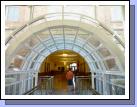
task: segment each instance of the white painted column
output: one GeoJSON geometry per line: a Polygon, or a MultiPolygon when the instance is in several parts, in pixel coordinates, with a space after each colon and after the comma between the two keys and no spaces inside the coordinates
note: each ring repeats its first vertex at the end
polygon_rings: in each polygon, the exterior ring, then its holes
{"type": "Polygon", "coordinates": [[[94,74],[93,72],[91,77],[92,83],[92,89],[95,89],[94,82],[94,74]]]}
{"type": "Polygon", "coordinates": [[[38,82],[38,73],[36,73],[35,76],[35,86],[37,86],[38,82]]]}

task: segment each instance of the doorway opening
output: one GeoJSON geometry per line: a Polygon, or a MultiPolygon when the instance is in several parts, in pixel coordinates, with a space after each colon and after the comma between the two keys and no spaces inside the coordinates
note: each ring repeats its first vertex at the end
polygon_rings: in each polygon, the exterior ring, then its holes
{"type": "Polygon", "coordinates": [[[61,50],[57,51],[51,54],[47,57],[46,58],[42,63],[39,71],[39,76],[54,76],[58,74],[64,73],[69,69],[67,68],[72,68],[72,70],[75,74],[76,75],[83,76],[90,75],[90,67],[89,69],[88,65],[82,56],[77,53],[73,51],[67,50],[61,50]]]}
{"type": "MultiPolygon", "coordinates": [[[[74,75],[73,81],[73,85],[75,89],[76,87],[77,92],[73,93],[73,94],[77,94],[79,90],[77,89],[87,88],[91,87],[91,74],[90,69],[88,65],[82,56],[77,53],[73,51],[67,50],[60,50],[51,54],[45,59],[41,65],[39,72],[39,79],[40,81],[42,77],[53,77],[52,82],[52,88],[55,91],[50,93],[59,94],[69,94],[67,93],[68,87],[66,76],[66,74],[70,67],[71,69],[72,67],[72,71],[74,75]],[[85,76],[86,78],[86,79],[84,78],[85,76]],[[78,85],[77,86],[77,87],[74,86],[78,85]],[[83,78],[78,78],[81,77],[83,78]],[[90,78],[87,78],[88,77],[90,78]]],[[[47,83],[42,82],[45,84],[47,83]]],[[[51,83],[51,82],[47,82],[50,83],[51,83]]],[[[74,92],[74,90],[72,91],[74,92]]]]}

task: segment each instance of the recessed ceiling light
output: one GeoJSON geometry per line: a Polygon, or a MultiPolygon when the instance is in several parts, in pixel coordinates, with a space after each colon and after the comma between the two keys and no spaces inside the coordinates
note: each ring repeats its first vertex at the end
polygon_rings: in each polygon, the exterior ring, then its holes
{"type": "Polygon", "coordinates": [[[68,54],[64,54],[63,52],[62,56],[68,56],[68,54]]]}

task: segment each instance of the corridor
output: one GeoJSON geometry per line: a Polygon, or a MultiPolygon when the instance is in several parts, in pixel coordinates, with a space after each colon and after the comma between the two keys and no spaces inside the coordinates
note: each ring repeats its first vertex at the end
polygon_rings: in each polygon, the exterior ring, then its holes
{"type": "Polygon", "coordinates": [[[42,6],[36,5],[10,6],[6,6],[5,33],[5,57],[5,95],[125,95],[125,39],[124,24],[125,18],[124,13],[125,9],[123,5],[117,6],[102,6],[98,5],[80,6],[62,5],[52,6],[44,5],[42,6]],[[66,73],[70,67],[74,75],[73,81],[74,89],[68,92],[68,87],[66,77],[66,73]],[[116,15],[119,14],[119,17],[116,15]]]}

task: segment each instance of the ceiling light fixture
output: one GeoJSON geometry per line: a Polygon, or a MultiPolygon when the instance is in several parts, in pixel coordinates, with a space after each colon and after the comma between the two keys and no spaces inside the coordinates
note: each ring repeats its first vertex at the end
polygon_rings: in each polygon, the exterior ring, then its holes
{"type": "Polygon", "coordinates": [[[64,53],[61,55],[65,57],[68,56],[68,54],[64,54],[64,53]]]}

